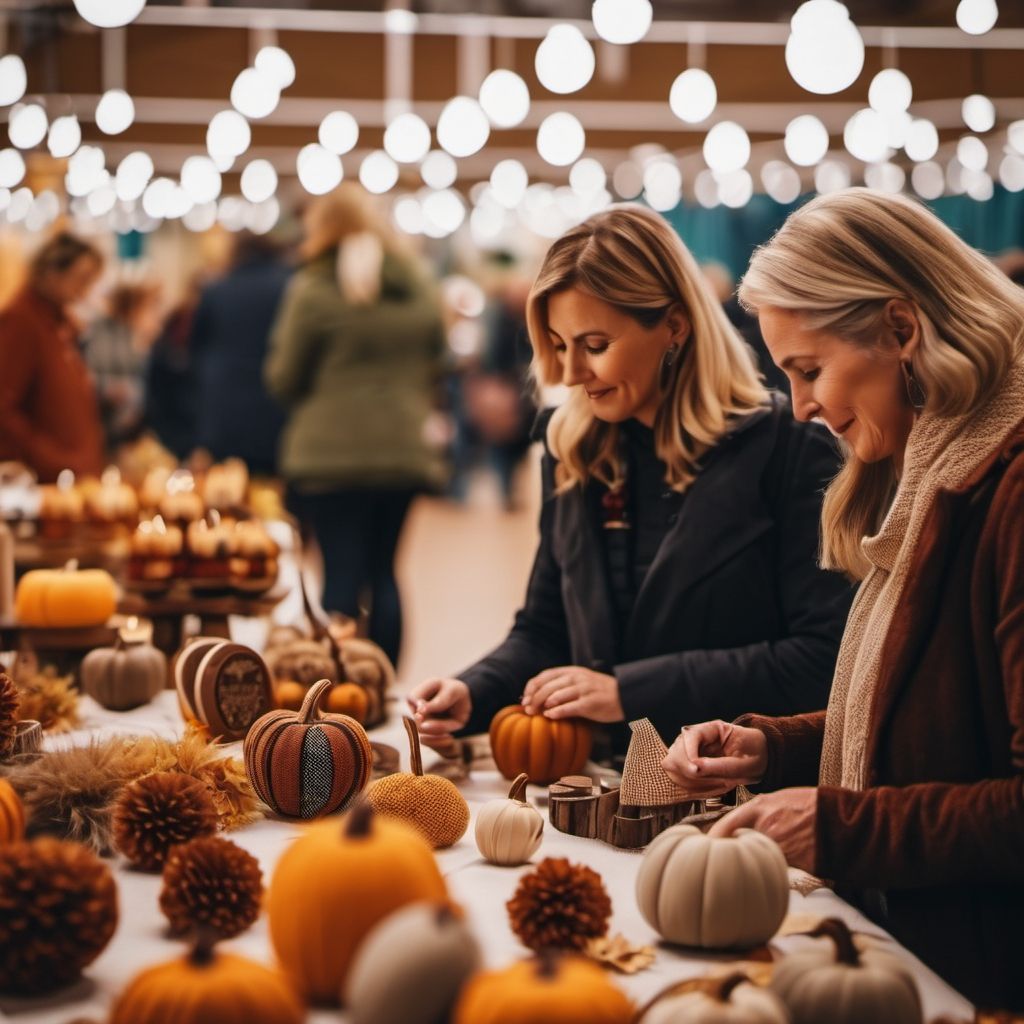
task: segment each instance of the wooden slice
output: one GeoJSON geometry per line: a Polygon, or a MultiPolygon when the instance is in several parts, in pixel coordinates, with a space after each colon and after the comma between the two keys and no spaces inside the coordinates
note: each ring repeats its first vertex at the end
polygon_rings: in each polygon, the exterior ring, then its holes
{"type": "Polygon", "coordinates": [[[196,671],[191,702],[198,712],[198,718],[208,726],[212,736],[230,740],[243,739],[254,722],[273,708],[273,695],[271,675],[267,665],[257,652],[243,645],[224,641],[206,651],[196,671]]]}
{"type": "Polygon", "coordinates": [[[203,658],[212,648],[225,642],[223,638],[195,637],[177,652],[172,663],[172,674],[183,712],[186,716],[198,721],[201,717],[193,700],[194,687],[197,669],[203,658]]]}

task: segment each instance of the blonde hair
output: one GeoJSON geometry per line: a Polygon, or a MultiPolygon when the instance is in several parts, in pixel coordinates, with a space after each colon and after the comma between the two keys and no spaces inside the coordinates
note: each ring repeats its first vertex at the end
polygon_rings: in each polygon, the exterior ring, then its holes
{"type": "MultiPolygon", "coordinates": [[[[561,366],[546,323],[549,296],[574,286],[604,301],[648,328],[659,324],[672,306],[682,306],[692,328],[676,359],[676,370],[655,416],[654,435],[657,456],[667,464],[666,482],[676,490],[684,490],[698,474],[700,460],[740,418],[763,406],[768,401],[751,353],[712,296],[696,262],[674,230],[661,216],[639,205],[622,204],[595,215],[555,241],[547,253],[527,301],[527,323],[534,352],[533,375],[542,385],[561,382],[561,366]]],[[[597,420],[582,389],[577,389],[554,414],[548,429],[548,444],[558,463],[556,475],[559,494],[594,477],[609,486],[622,476],[618,456],[618,426],[597,420]]]]}
{"type": "MultiPolygon", "coordinates": [[[[921,338],[911,361],[911,371],[926,395],[925,410],[943,418],[967,414],[985,404],[1021,351],[1024,334],[1024,293],[916,200],[858,187],[816,198],[790,216],[771,241],[756,250],[739,290],[740,301],[751,313],[768,306],[799,313],[810,329],[827,330],[861,347],[878,343],[887,302],[897,298],[913,304],[919,321],[921,338]]],[[[865,464],[844,443],[845,464],[826,492],[822,516],[822,564],[861,580],[870,566],[861,550],[861,538],[877,532],[894,495],[898,475],[892,458],[865,464]]]]}

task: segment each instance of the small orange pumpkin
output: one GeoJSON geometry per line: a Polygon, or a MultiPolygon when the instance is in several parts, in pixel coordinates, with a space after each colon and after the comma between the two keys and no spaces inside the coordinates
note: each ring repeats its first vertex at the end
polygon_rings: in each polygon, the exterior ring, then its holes
{"type": "Polygon", "coordinates": [[[533,784],[548,785],[564,776],[579,774],[585,765],[590,753],[592,737],[590,725],[582,719],[553,720],[539,714],[529,716],[520,705],[511,705],[498,712],[493,718],[490,728],[490,739],[494,760],[500,772],[511,781],[524,772],[533,784]]]}
{"type": "Polygon", "coordinates": [[[277,708],[294,711],[299,710],[308,691],[308,687],[294,680],[284,680],[275,685],[275,701],[277,708]]]}
{"type": "Polygon", "coordinates": [[[25,829],[25,818],[23,806],[17,793],[6,779],[0,778],[0,844],[19,841],[23,838],[25,829]]]}
{"type": "Polygon", "coordinates": [[[518,962],[505,969],[480,973],[470,980],[463,989],[452,1019],[452,1024],[535,1024],[539,1021],[549,1024],[631,1024],[634,1012],[630,1000],[610,981],[599,966],[580,957],[562,957],[546,954],[538,958],[518,962]]]}
{"type": "Polygon", "coordinates": [[[81,628],[103,625],[117,609],[117,590],[113,578],[106,571],[98,569],[77,570],[76,563],[70,562],[65,568],[57,570],[43,569],[27,572],[18,583],[15,598],[15,616],[20,625],[34,627],[81,628]]]}
{"type": "Polygon", "coordinates": [[[333,713],[348,715],[362,724],[366,719],[369,706],[369,697],[366,691],[356,683],[342,683],[333,687],[327,697],[326,706],[328,710],[333,713]]]}
{"type": "Polygon", "coordinates": [[[355,953],[366,936],[384,917],[416,901],[447,902],[447,888],[430,848],[417,831],[400,822],[377,817],[368,803],[361,800],[341,821],[331,820],[310,827],[284,851],[274,872],[266,900],[270,937],[282,968],[306,1000],[335,1005],[344,988],[355,953]]]}

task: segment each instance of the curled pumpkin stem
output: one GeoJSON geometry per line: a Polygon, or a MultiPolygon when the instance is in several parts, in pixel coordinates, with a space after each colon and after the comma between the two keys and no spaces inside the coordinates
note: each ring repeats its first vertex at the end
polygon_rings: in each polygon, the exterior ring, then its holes
{"type": "Polygon", "coordinates": [[[318,713],[319,705],[322,699],[334,684],[328,679],[321,679],[308,690],[298,713],[298,720],[300,724],[308,725],[314,721],[318,713]]]}
{"type": "Polygon", "coordinates": [[[508,798],[515,801],[526,802],[525,792],[530,777],[525,773],[520,773],[513,782],[509,791],[508,798]]]}
{"type": "Polygon", "coordinates": [[[402,719],[409,739],[412,774],[420,777],[424,774],[423,769],[421,747],[417,729],[415,722],[411,717],[406,716],[402,719]]]}
{"type": "Polygon", "coordinates": [[[852,966],[860,966],[860,955],[853,941],[853,935],[846,923],[838,918],[826,918],[814,930],[804,933],[810,937],[825,937],[831,939],[836,949],[836,962],[852,966]]]}

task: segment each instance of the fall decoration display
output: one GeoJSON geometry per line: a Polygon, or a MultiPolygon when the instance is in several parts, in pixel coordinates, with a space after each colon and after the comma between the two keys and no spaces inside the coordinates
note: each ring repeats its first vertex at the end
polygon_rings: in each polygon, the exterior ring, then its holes
{"type": "Polygon", "coordinates": [[[326,702],[327,709],[333,713],[347,715],[362,723],[366,720],[370,700],[367,691],[355,683],[342,683],[335,686],[329,691],[326,702]]]}
{"type": "Polygon", "coordinates": [[[775,966],[771,987],[787,1007],[793,1024],[815,1024],[826,1019],[832,1024],[859,1024],[863,1021],[883,1020],[888,1024],[922,1024],[922,1011],[916,983],[901,959],[867,936],[854,936],[842,919],[828,918],[807,935],[825,939],[816,949],[791,953],[775,966]]]}
{"type": "Polygon", "coordinates": [[[512,929],[525,946],[537,952],[549,949],[582,950],[590,939],[605,936],[613,906],[599,874],[585,865],[574,865],[564,858],[546,858],[531,872],[523,876],[512,898],[507,904],[512,929]]]}
{"type": "Polygon", "coordinates": [[[303,996],[314,1002],[333,1004],[340,999],[357,948],[371,930],[388,915],[414,901],[445,902],[447,889],[429,846],[417,831],[402,823],[377,817],[364,799],[342,818],[312,825],[283,852],[273,875],[265,902],[272,942],[281,966],[303,996]]]}
{"type": "Polygon", "coordinates": [[[667,941],[687,946],[709,949],[746,948],[761,945],[774,935],[784,919],[789,903],[787,864],[782,851],[772,839],[754,830],[741,830],[732,837],[710,837],[692,825],[684,824],[672,827],[658,836],[645,852],[636,880],[637,901],[643,918],[667,941]]]}
{"type": "Polygon", "coordinates": [[[15,598],[15,618],[21,625],[34,627],[71,628],[102,626],[117,609],[117,591],[113,578],[106,571],[98,569],[78,570],[73,562],[64,568],[58,570],[40,569],[27,572],[18,582],[15,598]]]}
{"type": "Polygon", "coordinates": [[[203,480],[202,493],[206,503],[210,507],[225,511],[244,505],[249,484],[249,475],[248,468],[243,460],[236,458],[229,458],[222,463],[211,465],[207,471],[203,480]]]}
{"type": "Polygon", "coordinates": [[[337,682],[338,667],[328,650],[319,642],[294,635],[296,631],[289,629],[269,638],[264,657],[276,681],[290,680],[308,687],[323,677],[337,682]]]}
{"type": "Polygon", "coordinates": [[[16,791],[6,779],[0,778],[0,845],[18,841],[23,838],[25,830],[25,816],[23,807],[16,791]]]}
{"type": "Polygon", "coordinates": [[[85,493],[84,500],[87,517],[92,523],[102,525],[125,524],[133,525],[138,516],[139,504],[135,489],[122,481],[120,471],[115,467],[109,467],[103,473],[98,486],[92,487],[85,493]]]}
{"type": "Polygon", "coordinates": [[[404,723],[410,746],[412,773],[397,773],[378,780],[368,789],[367,798],[378,813],[405,821],[416,828],[435,849],[450,847],[463,836],[468,826],[470,817],[468,805],[454,783],[439,776],[424,775],[419,737],[413,720],[405,716],[404,723]]]}
{"type": "Polygon", "coordinates": [[[17,733],[18,715],[20,700],[17,688],[13,680],[0,670],[0,763],[13,755],[17,733]]]}
{"type": "Polygon", "coordinates": [[[157,516],[151,521],[144,521],[139,524],[131,539],[130,554],[126,572],[127,584],[131,589],[147,591],[160,591],[169,587],[176,578],[184,573],[183,551],[184,547],[184,537],[180,528],[173,524],[165,524],[161,516],[157,516]]]}
{"type": "Polygon", "coordinates": [[[524,772],[518,776],[510,789],[507,800],[493,800],[483,806],[477,816],[475,831],[476,843],[483,857],[491,863],[506,866],[516,866],[527,862],[539,848],[543,833],[544,821],[540,813],[525,800],[525,791],[528,778],[524,772]]]}
{"type": "Polygon", "coordinates": [[[258,593],[268,590],[277,581],[279,549],[262,524],[255,520],[239,521],[234,528],[233,552],[230,562],[231,583],[235,589],[248,593],[258,593]]]}
{"type": "Polygon", "coordinates": [[[76,727],[79,721],[79,693],[73,686],[72,676],[60,676],[51,665],[36,674],[16,677],[19,700],[19,716],[21,720],[38,721],[44,731],[59,732],[70,730],[76,727]]]}
{"type": "Polygon", "coordinates": [[[754,983],[743,972],[735,972],[721,977],[691,979],[670,986],[653,999],[638,1015],[638,1024],[675,1024],[681,1020],[695,1024],[791,1024],[786,1007],[773,992],[754,983]]]}
{"type": "Polygon", "coordinates": [[[120,635],[112,648],[98,648],[88,653],[82,662],[80,670],[80,688],[104,707],[116,711],[123,711],[146,704],[165,688],[167,677],[167,660],[162,651],[147,643],[127,643],[120,635]]]}
{"type": "Polygon", "coordinates": [[[158,772],[127,785],[116,800],[113,810],[113,835],[115,847],[138,869],[153,871],[161,869],[172,847],[197,837],[210,835],[216,830],[217,816],[209,796],[201,783],[187,776],[173,772],[158,772]]]}
{"type": "Polygon", "coordinates": [[[653,964],[656,958],[655,950],[649,946],[637,946],[631,943],[621,934],[613,937],[602,937],[590,939],[583,950],[587,957],[600,965],[611,968],[621,973],[630,975],[645,969],[653,964]]]}
{"type": "Polygon", "coordinates": [[[585,765],[591,749],[591,729],[587,723],[578,719],[553,720],[541,715],[527,715],[521,705],[511,705],[498,712],[493,718],[490,728],[490,741],[495,762],[500,772],[509,780],[514,780],[520,773],[525,773],[533,784],[547,785],[563,776],[578,774],[585,765]]]}
{"type": "Polygon", "coordinates": [[[546,954],[537,958],[518,962],[505,969],[483,972],[471,979],[462,991],[452,1018],[452,1024],[557,1024],[629,1024],[634,1020],[632,1003],[606,976],[600,967],[580,957],[546,954]]]}
{"type": "Polygon", "coordinates": [[[187,555],[186,572],[191,589],[215,592],[229,589],[231,582],[231,560],[235,553],[235,539],[232,525],[222,521],[212,512],[213,523],[204,518],[188,524],[185,535],[187,555]]]}
{"type": "Polygon", "coordinates": [[[256,722],[246,737],[243,750],[247,774],[256,792],[277,813],[290,817],[308,819],[332,813],[348,805],[367,786],[372,766],[372,753],[368,738],[358,722],[344,715],[321,715],[319,706],[332,684],[326,679],[320,681],[309,690],[298,713],[281,710],[269,712],[256,722]]]}
{"type": "Polygon", "coordinates": [[[385,1024],[392,1021],[408,1024],[441,1024],[447,1022],[461,987],[480,967],[481,956],[479,946],[460,915],[448,904],[416,903],[397,911],[386,918],[370,932],[360,947],[349,974],[343,999],[353,1024],[385,1024]]]}
{"type": "Polygon", "coordinates": [[[117,889],[109,868],[87,849],[79,844],[43,838],[0,846],[0,992],[30,996],[72,984],[106,946],[115,931],[118,917],[117,889]]]}
{"type": "Polygon", "coordinates": [[[231,741],[244,738],[255,721],[271,709],[273,701],[270,673],[263,659],[253,650],[246,646],[212,638],[197,638],[176,656],[173,673],[181,707],[186,718],[207,728],[211,736],[231,741]]]}
{"type": "Polygon", "coordinates": [[[261,1024],[302,1024],[306,1019],[306,1010],[280,973],[241,956],[217,951],[214,947],[215,935],[203,934],[186,956],[148,968],[135,977],[116,1001],[107,1024],[261,1024]]]}
{"type": "Polygon", "coordinates": [[[173,934],[184,935],[197,928],[206,927],[222,938],[230,938],[248,929],[259,916],[263,890],[262,873],[256,858],[233,842],[220,837],[212,836],[194,839],[171,850],[164,865],[163,884],[159,899],[160,908],[168,919],[173,934]]]}
{"type": "Polygon", "coordinates": [[[75,484],[74,474],[67,469],[59,473],[56,485],[43,485],[39,487],[39,535],[48,540],[66,540],[74,534],[76,527],[84,518],[84,497],[75,484]]]}

